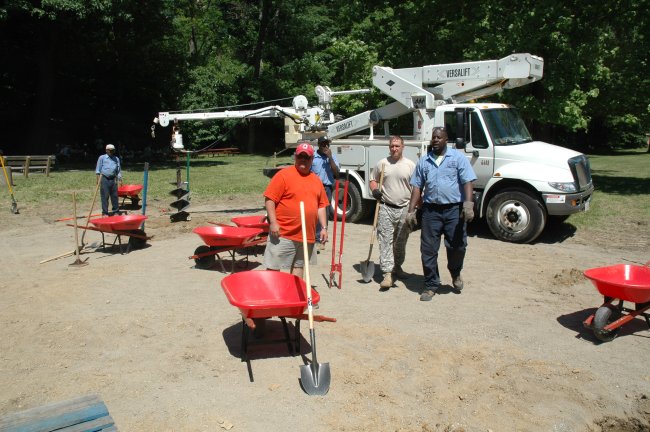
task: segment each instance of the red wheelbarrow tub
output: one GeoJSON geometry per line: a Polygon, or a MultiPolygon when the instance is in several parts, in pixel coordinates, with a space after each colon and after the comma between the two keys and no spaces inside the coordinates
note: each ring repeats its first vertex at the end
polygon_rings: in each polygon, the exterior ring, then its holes
{"type": "MultiPolygon", "coordinates": [[[[297,276],[284,272],[263,270],[261,271],[247,271],[229,275],[222,279],[221,286],[229,301],[233,306],[238,307],[245,318],[264,318],[293,316],[302,314],[307,306],[306,282],[297,276]]],[[[312,289],[312,304],[316,305],[320,300],[320,296],[316,290],[312,289]]]]}
{"type": "Polygon", "coordinates": [[[235,217],[230,220],[239,227],[256,228],[261,228],[267,234],[269,230],[269,224],[266,220],[265,214],[260,216],[249,216],[235,217]]]}
{"type": "Polygon", "coordinates": [[[263,232],[262,229],[256,228],[230,227],[228,226],[201,226],[194,229],[193,232],[199,235],[208,246],[225,247],[239,247],[252,240],[263,232]]]}
{"type": "Polygon", "coordinates": [[[627,264],[619,264],[610,266],[589,269],[584,271],[584,275],[589,278],[602,295],[636,303],[644,303],[650,301],[650,267],[627,264]]]}
{"type": "Polygon", "coordinates": [[[134,230],[139,228],[143,221],[147,219],[147,215],[118,215],[114,216],[111,216],[89,220],[98,229],[105,232],[122,231],[134,230]]]}
{"type": "Polygon", "coordinates": [[[123,197],[131,197],[136,196],[142,191],[143,187],[143,185],[135,184],[131,184],[129,185],[123,185],[118,187],[118,196],[123,197]]]}

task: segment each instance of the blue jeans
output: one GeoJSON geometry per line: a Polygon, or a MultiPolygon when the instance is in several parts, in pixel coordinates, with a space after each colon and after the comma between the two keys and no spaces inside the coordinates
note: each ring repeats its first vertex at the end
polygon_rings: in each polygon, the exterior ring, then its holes
{"type": "Polygon", "coordinates": [[[444,233],[448,264],[447,268],[453,278],[461,274],[467,245],[466,223],[460,216],[461,204],[444,206],[425,204],[423,209],[422,220],[421,245],[421,256],[424,278],[424,288],[428,290],[436,290],[441,284],[437,260],[441,237],[444,233]]]}
{"type": "Polygon", "coordinates": [[[117,178],[110,179],[102,175],[101,178],[101,183],[100,187],[101,191],[102,215],[106,215],[111,216],[119,212],[119,208],[118,187],[117,178]],[[112,211],[109,212],[108,208],[108,204],[109,196],[112,206],[112,211]]]}
{"type": "MultiPolygon", "coordinates": [[[[332,197],[333,186],[331,185],[324,185],[324,187],[328,200],[329,203],[331,203],[332,197]]],[[[319,243],[320,241],[320,236],[321,226],[319,221],[317,221],[316,230],[316,242],[319,243]]],[[[333,218],[333,210],[330,204],[326,209],[327,220],[329,220],[332,216],[333,218]]]]}

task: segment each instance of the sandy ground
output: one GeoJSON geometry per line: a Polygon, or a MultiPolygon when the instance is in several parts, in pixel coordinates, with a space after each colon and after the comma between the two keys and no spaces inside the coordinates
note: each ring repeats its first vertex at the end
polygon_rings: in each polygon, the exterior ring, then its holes
{"type": "MultiPolygon", "coordinates": [[[[329,364],[332,378],[327,396],[307,396],[299,386],[300,366],[311,357],[307,322],[302,323],[302,355],[292,356],[284,344],[250,346],[250,362],[240,361],[242,323],[237,309],[229,304],[219,284],[224,275],[218,266],[208,270],[196,269],[189,257],[202,242],[191,230],[210,221],[228,222],[232,216],[261,213],[261,202],[257,196],[192,205],[192,221],[171,224],[167,215],[152,204],[145,231],[154,237],[146,248],[123,254],[86,249],[87,267],[71,267],[74,256],[39,264],[44,259],[74,249],[74,229],[53,220],[71,213],[66,209],[38,208],[21,205],[20,216],[0,209],[1,274],[0,285],[0,415],[93,393],[101,395],[121,431],[272,431],[305,429],[320,431],[650,431],[650,332],[642,319],[633,320],[613,342],[600,343],[580,324],[600,305],[602,298],[581,272],[588,268],[648,259],[648,229],[586,237],[568,223],[548,230],[535,245],[514,245],[493,240],[483,225],[473,226],[464,272],[466,287],[461,295],[451,292],[449,275],[444,272],[445,289],[430,302],[419,302],[418,291],[422,284],[418,232],[409,240],[405,270],[413,275],[387,292],[379,292],[377,281],[364,285],[357,268],[367,256],[370,224],[346,224],[342,289],[327,287],[332,249],[322,252],[310,275],[322,298],[318,314],[337,318],[337,323],[316,323],[318,361],[329,364]]],[[[278,319],[267,322],[266,336],[278,336],[281,326],[278,319]]],[[[97,232],[87,231],[86,244],[102,240],[97,232]]],[[[250,269],[260,269],[260,255],[250,257],[250,269]]]]}

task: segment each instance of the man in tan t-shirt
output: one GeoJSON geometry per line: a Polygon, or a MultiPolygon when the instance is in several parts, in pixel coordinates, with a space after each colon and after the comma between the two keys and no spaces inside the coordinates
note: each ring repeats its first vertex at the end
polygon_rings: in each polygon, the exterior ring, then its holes
{"type": "Polygon", "coordinates": [[[380,253],[380,266],[384,277],[380,285],[380,290],[386,290],[393,286],[395,279],[407,277],[401,267],[405,259],[405,250],[410,230],[405,223],[405,219],[411,194],[410,180],[415,168],[415,163],[409,159],[403,157],[404,143],[400,136],[391,136],[389,140],[389,156],[379,161],[372,171],[369,185],[374,198],[382,202],[378,216],[377,235],[380,253]],[[380,191],[379,187],[379,181],[383,165],[384,172],[383,183],[380,191]]]}

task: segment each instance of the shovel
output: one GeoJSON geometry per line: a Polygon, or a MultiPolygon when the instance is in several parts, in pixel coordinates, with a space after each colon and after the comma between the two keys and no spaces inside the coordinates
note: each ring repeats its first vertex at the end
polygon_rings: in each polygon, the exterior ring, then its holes
{"type": "Polygon", "coordinates": [[[334,189],[335,193],[334,199],[335,207],[333,217],[333,229],[332,250],[331,265],[329,277],[329,287],[331,288],[333,285],[334,275],[339,269],[335,261],[336,251],[337,221],[338,207],[339,185],[339,181],[337,178],[334,189]]]}
{"type": "Polygon", "coordinates": [[[309,324],[310,338],[312,353],[312,361],[310,365],[300,365],[300,372],[301,376],[300,380],[303,390],[309,395],[325,395],[329,389],[331,378],[329,363],[318,363],[316,351],[316,340],[314,327],[314,323],[309,266],[309,258],[306,233],[305,222],[304,202],[300,201],[300,209],[302,229],[302,234],[304,261],[304,269],[307,297],[307,304],[309,324]]]}
{"type": "Polygon", "coordinates": [[[86,220],[86,224],[81,239],[81,247],[84,248],[85,246],[84,242],[85,234],[88,229],[88,228],[94,207],[97,195],[100,187],[101,179],[97,177],[97,182],[92,202],[90,210],[88,216],[86,220]]]}
{"type": "Polygon", "coordinates": [[[0,162],[2,163],[2,167],[5,179],[8,186],[12,201],[11,209],[11,213],[15,214],[19,214],[19,213],[16,200],[15,200],[12,188],[11,182],[8,176],[4,162],[4,156],[0,155],[0,162]]]}
{"type": "MultiPolygon", "coordinates": [[[[377,201],[376,206],[372,230],[371,234],[369,251],[368,256],[366,260],[360,263],[360,271],[362,275],[363,281],[367,283],[371,281],[373,276],[375,272],[375,263],[370,260],[372,253],[373,246],[375,237],[379,211],[380,205],[380,201],[377,201]]],[[[381,189],[383,183],[384,169],[384,165],[382,165],[381,174],[380,172],[379,188],[381,189]]]]}
{"type": "Polygon", "coordinates": [[[335,188],[336,192],[335,197],[336,209],[334,213],[334,221],[332,251],[332,260],[329,283],[329,287],[331,288],[333,283],[334,274],[338,272],[338,288],[342,289],[342,261],[344,237],[345,226],[347,207],[347,200],[349,184],[349,169],[346,174],[346,178],[343,191],[343,199],[341,223],[341,232],[339,250],[338,263],[335,263],[336,245],[337,225],[336,227],[338,208],[338,202],[339,182],[337,179],[335,188]]]}
{"type": "MultiPolygon", "coordinates": [[[[81,267],[89,264],[87,262],[88,259],[82,261],[80,258],[78,238],[78,228],[76,218],[74,218],[75,238],[75,250],[76,260],[72,263],[68,265],[70,266],[77,267],[81,267]]],[[[77,215],[76,205],[76,194],[74,191],[72,194],[74,211],[73,215],[77,215]]]]}

